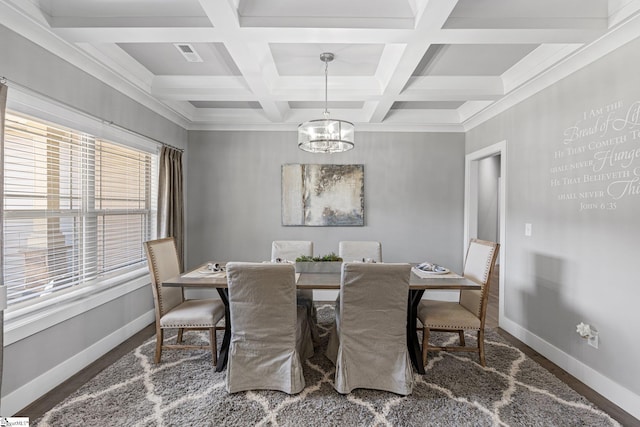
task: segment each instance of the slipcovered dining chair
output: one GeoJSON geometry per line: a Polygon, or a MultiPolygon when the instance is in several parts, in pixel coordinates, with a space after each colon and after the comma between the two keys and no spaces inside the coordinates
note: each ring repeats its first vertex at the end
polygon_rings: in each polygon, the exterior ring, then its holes
{"type": "Polygon", "coordinates": [[[226,264],[229,299],[231,333],[226,380],[226,388],[229,393],[259,389],[277,390],[292,394],[300,392],[305,386],[301,361],[314,353],[305,308],[296,305],[295,286],[295,266],[290,264],[230,262],[226,264]]]}
{"type": "Polygon", "coordinates": [[[271,259],[273,261],[279,258],[283,260],[294,262],[299,256],[313,256],[313,241],[300,241],[286,240],[288,241],[279,240],[272,242],[271,259]]]}
{"type": "MultiPolygon", "coordinates": [[[[272,262],[278,259],[285,261],[295,262],[296,259],[301,256],[313,256],[313,241],[287,241],[279,240],[272,242],[271,258],[272,262]]],[[[297,304],[305,306],[307,310],[309,325],[314,343],[319,343],[319,334],[317,328],[317,314],[316,309],[313,303],[313,290],[297,290],[297,304]]]]}
{"type": "Polygon", "coordinates": [[[467,250],[463,271],[463,276],[483,286],[480,290],[461,290],[458,302],[451,302],[428,300],[423,300],[418,304],[417,316],[423,326],[422,354],[423,364],[427,364],[427,351],[458,351],[478,353],[480,364],[485,367],[484,336],[485,321],[490,281],[494,266],[499,250],[499,244],[494,242],[472,239],[467,250]],[[459,333],[459,346],[435,346],[429,345],[430,331],[441,331],[459,333]],[[477,347],[465,346],[464,331],[477,331],[477,347]]]}
{"type": "Polygon", "coordinates": [[[342,268],[339,304],[336,309],[336,319],[325,354],[336,366],[334,388],[340,393],[350,393],[353,389],[360,388],[383,390],[403,395],[411,394],[413,387],[413,376],[410,358],[407,348],[407,308],[411,268],[409,264],[399,264],[359,263],[343,263],[342,268]]]}
{"type": "Polygon", "coordinates": [[[338,254],[345,262],[364,261],[367,259],[371,259],[375,262],[382,262],[382,254],[381,243],[376,241],[339,241],[339,250],[338,254]]]}
{"type": "Polygon", "coordinates": [[[161,285],[163,281],[179,275],[181,270],[175,243],[172,237],[144,242],[151,279],[155,310],[156,341],[155,354],[155,363],[160,363],[162,350],[167,349],[210,349],[212,353],[212,359],[214,366],[217,362],[217,353],[216,330],[224,327],[216,327],[217,323],[225,316],[225,308],[222,301],[214,299],[201,299],[185,300],[182,287],[165,287],[161,285]],[[192,345],[182,344],[184,330],[209,330],[209,345],[192,345]],[[176,344],[164,344],[164,329],[178,329],[176,344]]]}

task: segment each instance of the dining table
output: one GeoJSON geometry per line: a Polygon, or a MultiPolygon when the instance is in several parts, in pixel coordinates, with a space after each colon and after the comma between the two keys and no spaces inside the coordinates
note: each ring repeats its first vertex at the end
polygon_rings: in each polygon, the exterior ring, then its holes
{"type": "MultiPolygon", "coordinates": [[[[425,373],[418,336],[417,321],[417,312],[420,301],[427,290],[474,290],[481,289],[481,285],[474,281],[447,270],[447,274],[430,274],[413,267],[411,273],[408,299],[406,332],[407,340],[407,347],[414,369],[421,374],[425,373]]],[[[171,287],[208,288],[216,289],[225,307],[225,330],[216,367],[217,372],[223,371],[226,367],[231,336],[231,330],[226,272],[224,270],[224,262],[209,262],[192,269],[170,279],[163,281],[162,285],[171,287]],[[214,265],[221,266],[213,270],[209,267],[214,265]]],[[[302,290],[340,290],[341,274],[337,272],[331,273],[296,273],[296,288],[302,290]]],[[[418,264],[409,263],[414,266],[418,264]]]]}

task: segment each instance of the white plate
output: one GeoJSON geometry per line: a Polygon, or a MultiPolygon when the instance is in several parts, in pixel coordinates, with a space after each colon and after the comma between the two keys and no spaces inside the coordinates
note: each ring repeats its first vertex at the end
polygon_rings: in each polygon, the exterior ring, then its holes
{"type": "Polygon", "coordinates": [[[431,271],[419,270],[424,273],[436,275],[446,274],[450,272],[450,270],[446,268],[442,267],[441,267],[436,271],[431,271]]]}
{"type": "Polygon", "coordinates": [[[212,275],[217,274],[224,273],[224,271],[214,271],[206,269],[204,270],[199,270],[199,274],[206,275],[212,275]]]}
{"type": "Polygon", "coordinates": [[[434,270],[425,270],[419,267],[425,265],[425,264],[432,265],[431,263],[422,263],[414,267],[418,270],[424,273],[431,274],[446,274],[450,272],[450,270],[444,267],[437,265],[436,264],[437,270],[433,271],[434,270]]]}

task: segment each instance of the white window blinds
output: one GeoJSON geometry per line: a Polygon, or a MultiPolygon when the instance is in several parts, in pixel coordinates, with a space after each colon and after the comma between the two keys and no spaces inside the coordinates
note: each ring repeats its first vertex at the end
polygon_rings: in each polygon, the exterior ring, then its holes
{"type": "Polygon", "coordinates": [[[152,170],[157,155],[98,139],[86,134],[14,114],[7,114],[5,126],[4,165],[4,272],[4,282],[7,287],[9,305],[34,300],[56,293],[145,265],[145,257],[142,243],[151,238],[155,224],[154,183],[152,170]]]}

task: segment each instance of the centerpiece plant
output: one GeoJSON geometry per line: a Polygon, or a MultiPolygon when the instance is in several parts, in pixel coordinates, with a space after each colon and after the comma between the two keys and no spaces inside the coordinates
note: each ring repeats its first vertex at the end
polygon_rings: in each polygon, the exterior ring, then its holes
{"type": "Polygon", "coordinates": [[[332,252],[326,255],[320,256],[311,257],[313,256],[301,256],[295,259],[296,262],[341,262],[344,260],[333,252],[332,252]]]}
{"type": "Polygon", "coordinates": [[[296,272],[315,273],[339,273],[342,265],[343,259],[332,252],[326,255],[313,257],[309,256],[301,256],[296,259],[296,272]]]}

